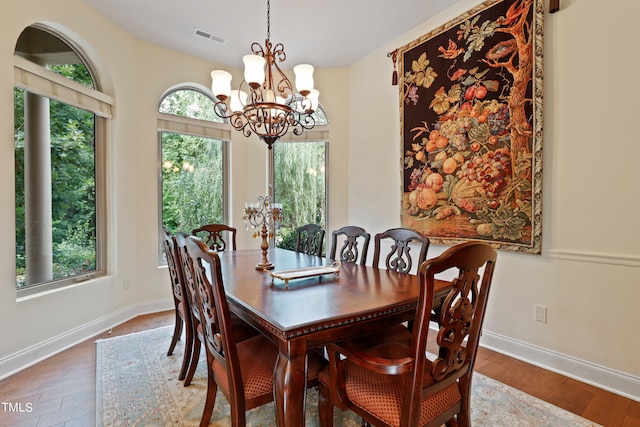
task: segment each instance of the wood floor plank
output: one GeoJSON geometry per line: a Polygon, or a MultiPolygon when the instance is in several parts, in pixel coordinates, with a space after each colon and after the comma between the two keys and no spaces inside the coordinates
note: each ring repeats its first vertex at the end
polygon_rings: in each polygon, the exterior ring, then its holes
{"type": "Polygon", "coordinates": [[[630,400],[605,390],[599,390],[584,411],[585,416],[598,423],[609,426],[621,426],[627,414],[630,407],[630,400]]]}
{"type": "Polygon", "coordinates": [[[621,425],[621,427],[640,427],[640,419],[635,418],[628,416],[626,416],[621,425]]]}
{"type": "Polygon", "coordinates": [[[549,397],[551,403],[566,410],[583,416],[585,408],[587,407],[593,398],[597,390],[596,388],[567,377],[560,385],[559,387],[552,390],[550,390],[549,397]]]}
{"type": "Polygon", "coordinates": [[[632,401],[631,401],[629,410],[628,411],[627,416],[640,422],[640,402],[632,401]]]}
{"type": "Polygon", "coordinates": [[[528,363],[514,359],[509,359],[508,363],[504,363],[504,370],[501,376],[501,382],[502,382],[512,387],[520,389],[527,384],[531,382],[534,377],[541,371],[541,368],[536,367],[528,363]]]}
{"type": "Polygon", "coordinates": [[[546,401],[551,401],[556,390],[561,388],[567,379],[565,376],[540,368],[534,376],[530,377],[528,382],[520,387],[516,387],[522,391],[546,401]]]}
{"type": "MultiPolygon", "coordinates": [[[[33,405],[32,412],[7,412],[0,409],[0,426],[21,427],[87,427],[95,424],[96,410],[95,394],[96,378],[96,363],[95,340],[112,337],[173,324],[174,317],[171,311],[137,317],[20,372],[0,382],[0,401],[33,405]]],[[[576,414],[606,426],[640,427],[640,403],[560,375],[485,348],[479,348],[475,369],[481,373],[576,414]]],[[[433,352],[435,347],[430,342],[428,349],[433,352]]]]}

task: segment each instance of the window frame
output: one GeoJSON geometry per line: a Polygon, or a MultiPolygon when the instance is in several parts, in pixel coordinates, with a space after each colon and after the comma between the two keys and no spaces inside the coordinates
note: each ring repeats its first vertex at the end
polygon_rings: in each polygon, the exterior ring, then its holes
{"type": "MultiPolygon", "coordinates": [[[[188,90],[195,91],[205,96],[215,103],[217,98],[207,89],[196,84],[184,84],[174,86],[165,91],[158,102],[157,115],[157,152],[158,222],[158,238],[160,238],[163,225],[163,193],[162,160],[162,132],[168,132],[220,140],[222,144],[222,172],[223,176],[222,193],[223,200],[222,204],[223,210],[222,218],[224,223],[228,223],[229,219],[230,159],[231,127],[227,122],[221,123],[160,112],[163,100],[177,91],[188,90]]],[[[167,265],[163,247],[158,241],[158,260],[159,266],[167,265]]]]}
{"type": "MultiPolygon", "coordinates": [[[[330,220],[329,215],[330,209],[329,202],[330,198],[329,196],[330,182],[329,178],[330,156],[330,123],[328,115],[322,105],[318,105],[318,109],[322,111],[327,121],[326,125],[315,125],[311,130],[306,130],[300,135],[296,135],[290,132],[279,139],[275,144],[283,144],[313,142],[325,142],[325,194],[325,229],[329,231],[329,224],[330,220]]],[[[269,150],[268,157],[268,192],[271,199],[275,201],[275,167],[274,150],[269,150]]],[[[325,240],[324,247],[326,248],[329,241],[329,233],[325,233],[325,240]]],[[[270,245],[275,246],[275,236],[271,238],[270,245]]]]}
{"type": "MultiPolygon", "coordinates": [[[[94,117],[94,158],[96,237],[96,263],[95,270],[81,274],[34,284],[18,288],[16,283],[17,299],[30,297],[75,285],[107,274],[108,257],[107,234],[107,172],[106,167],[107,145],[109,141],[108,130],[114,104],[114,98],[101,91],[102,86],[92,63],[82,49],[62,33],[42,24],[35,24],[30,26],[46,32],[64,42],[80,59],[92,78],[94,89],[76,82],[47,69],[14,53],[14,87],[92,113],[94,117]]],[[[14,262],[14,277],[18,271],[14,262]]]]}

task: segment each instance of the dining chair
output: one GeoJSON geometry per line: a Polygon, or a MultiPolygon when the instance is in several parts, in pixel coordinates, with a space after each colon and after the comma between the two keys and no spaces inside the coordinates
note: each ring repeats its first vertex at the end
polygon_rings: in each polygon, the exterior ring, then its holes
{"type": "MultiPolygon", "coordinates": [[[[194,376],[200,356],[201,348],[204,341],[204,333],[197,292],[196,285],[191,267],[191,262],[188,255],[186,245],[188,237],[185,233],[178,232],[175,236],[180,261],[184,279],[187,298],[190,309],[192,331],[192,346],[186,374],[184,377],[184,387],[189,386],[194,376]]],[[[234,314],[232,320],[234,324],[235,336],[236,341],[242,341],[259,334],[259,332],[234,314]]]]}
{"type": "Polygon", "coordinates": [[[237,229],[224,224],[207,224],[192,230],[192,235],[200,237],[212,250],[219,251],[224,251],[228,248],[227,240],[230,242],[232,250],[236,250],[236,237],[237,229]],[[226,233],[230,237],[224,238],[226,233]]]}
{"type": "Polygon", "coordinates": [[[416,231],[405,228],[394,228],[375,235],[374,244],[374,248],[373,267],[380,268],[381,246],[382,242],[392,241],[390,249],[385,258],[385,269],[392,270],[402,273],[409,273],[413,265],[413,260],[410,252],[411,248],[411,243],[418,243],[420,250],[419,254],[416,260],[416,265],[420,265],[426,258],[430,240],[416,231]]]}
{"type": "MultiPolygon", "coordinates": [[[[414,262],[411,252],[411,244],[415,242],[419,244],[419,255],[415,261],[418,266],[425,260],[430,242],[428,238],[413,230],[404,228],[393,228],[381,233],[376,234],[374,240],[374,247],[373,268],[380,268],[383,243],[391,242],[383,264],[386,269],[400,273],[407,274],[411,272],[414,262]]],[[[410,341],[414,319],[401,324],[393,324],[382,330],[348,339],[348,345],[357,348],[366,348],[370,346],[372,341],[396,341],[406,343],[410,341]]]]}
{"type": "Polygon", "coordinates": [[[297,236],[296,237],[296,252],[304,253],[311,255],[322,256],[325,232],[326,231],[316,224],[307,224],[296,229],[297,236]]]}
{"type": "Polygon", "coordinates": [[[357,263],[360,257],[360,264],[365,265],[367,258],[367,254],[371,235],[364,230],[366,229],[356,226],[345,226],[332,232],[332,243],[329,258],[344,262],[357,263]],[[342,240],[342,245],[339,251],[337,249],[339,240],[342,240]],[[361,248],[357,248],[360,241],[362,242],[361,248]],[[361,250],[361,256],[358,255],[361,250]],[[338,252],[338,258],[335,257],[338,252]]]}
{"type": "MultiPolygon", "coordinates": [[[[273,401],[273,374],[279,352],[278,346],[261,334],[240,342],[235,339],[235,326],[232,320],[223,283],[220,260],[216,252],[212,250],[201,240],[196,237],[188,237],[186,244],[190,266],[198,296],[204,335],[208,373],[206,398],[200,427],[208,426],[214,409],[217,390],[219,387],[230,404],[231,425],[235,427],[244,426],[246,422],[246,411],[269,402],[273,401]]],[[[315,352],[308,353],[307,386],[311,387],[317,384],[317,374],[327,362],[315,352]]]]}
{"type": "Polygon", "coordinates": [[[181,336],[184,328],[185,334],[185,343],[183,355],[183,360],[178,378],[180,380],[184,379],[187,371],[193,346],[193,334],[192,317],[190,311],[189,300],[186,288],[177,246],[176,239],[167,229],[162,228],[162,241],[167,263],[172,290],[175,309],[175,323],[172,338],[167,356],[172,355],[176,345],[181,336]]]}
{"type": "Polygon", "coordinates": [[[384,341],[365,350],[350,347],[343,342],[327,345],[329,365],[319,373],[319,417],[321,427],[333,426],[333,408],[349,409],[362,417],[364,425],[376,425],[409,427],[453,425],[454,418],[461,427],[470,426],[470,400],[473,369],[495,265],[498,253],[486,242],[466,242],[451,247],[440,255],[421,264],[419,271],[420,290],[413,331],[409,345],[393,341],[384,341]],[[427,345],[434,292],[435,276],[448,270],[457,273],[440,315],[440,327],[435,339],[438,347],[438,355],[427,355],[427,345]]]}

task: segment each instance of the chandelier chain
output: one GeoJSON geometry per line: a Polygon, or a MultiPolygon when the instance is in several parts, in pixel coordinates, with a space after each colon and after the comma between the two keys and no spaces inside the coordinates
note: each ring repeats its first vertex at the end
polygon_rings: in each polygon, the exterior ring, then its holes
{"type": "Polygon", "coordinates": [[[267,40],[270,40],[270,0],[267,0],[267,40]]]}

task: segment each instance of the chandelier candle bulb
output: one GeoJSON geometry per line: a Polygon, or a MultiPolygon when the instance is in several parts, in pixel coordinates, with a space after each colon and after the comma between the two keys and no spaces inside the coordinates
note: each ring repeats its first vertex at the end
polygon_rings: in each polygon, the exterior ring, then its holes
{"type": "Polygon", "coordinates": [[[243,61],[245,66],[244,75],[245,80],[251,88],[256,89],[260,87],[265,80],[265,67],[266,61],[264,57],[254,54],[248,54],[243,57],[243,61]]]}
{"type": "Polygon", "coordinates": [[[301,64],[296,66],[293,70],[296,77],[296,88],[302,96],[307,96],[310,91],[314,89],[314,84],[313,75],[314,67],[308,64],[301,64]]]}
{"type": "Polygon", "coordinates": [[[230,96],[231,92],[231,83],[232,77],[230,73],[226,71],[222,70],[215,70],[211,72],[212,84],[212,91],[215,96],[221,100],[226,100],[230,96]]]}
{"type": "Polygon", "coordinates": [[[309,111],[313,112],[317,110],[319,101],[319,91],[316,89],[312,89],[308,95],[307,94],[307,98],[310,104],[310,109],[306,110],[309,111]]]}
{"type": "Polygon", "coordinates": [[[275,100],[275,94],[273,90],[267,90],[266,93],[266,97],[265,101],[271,103],[273,103],[275,100]]]}
{"type": "Polygon", "coordinates": [[[232,112],[242,112],[246,103],[247,98],[248,94],[246,92],[237,90],[232,90],[230,97],[230,107],[232,112]]]}

